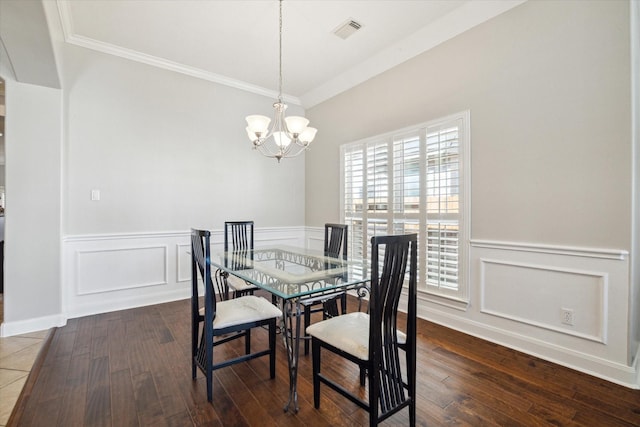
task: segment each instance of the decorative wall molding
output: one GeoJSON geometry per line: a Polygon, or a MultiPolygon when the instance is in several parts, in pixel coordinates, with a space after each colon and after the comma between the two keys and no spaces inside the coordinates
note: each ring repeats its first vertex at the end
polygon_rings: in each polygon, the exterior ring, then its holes
{"type": "Polygon", "coordinates": [[[480,312],[550,330],[556,332],[606,344],[608,276],[606,273],[523,262],[515,262],[480,258],[480,312]],[[575,317],[572,325],[562,324],[561,311],[564,308],[571,310],[575,317]]]}
{"type": "Polygon", "coordinates": [[[549,254],[564,255],[623,260],[628,258],[629,252],[625,250],[613,249],[606,249],[566,246],[541,244],[521,242],[512,242],[471,239],[471,247],[477,248],[498,249],[513,251],[532,252],[549,254]]]}
{"type": "MultiPolygon", "coordinates": [[[[274,99],[278,97],[278,92],[266,88],[193,67],[163,58],[145,54],[141,52],[104,42],[77,34],[75,31],[69,2],[57,0],[57,2],[61,24],[66,42],[74,45],[141,63],[208,81],[274,99]]],[[[301,105],[301,99],[283,93],[283,99],[288,103],[294,105],[301,105]]]]}
{"type": "Polygon", "coordinates": [[[75,252],[77,269],[75,286],[77,295],[87,295],[143,287],[164,285],[168,284],[168,249],[166,245],[123,247],[118,248],[87,250],[79,250],[75,252]],[[127,275],[122,275],[123,270],[127,275]]]}
{"type": "MultiPolygon", "coordinates": [[[[310,108],[346,90],[396,66],[401,63],[426,51],[524,2],[526,0],[513,0],[508,2],[498,1],[470,2],[459,7],[408,37],[377,53],[361,64],[357,65],[302,95],[302,99],[289,95],[283,95],[284,100],[290,104],[301,105],[310,108]]],[[[65,41],[71,44],[187,75],[271,98],[277,98],[277,92],[269,89],[162,58],[146,54],[130,49],[104,42],[78,34],[75,30],[69,1],[57,0],[57,6],[65,41]]]]}
{"type": "MultiPolygon", "coordinates": [[[[191,274],[190,231],[168,231],[164,232],[142,232],[65,236],[63,240],[63,301],[64,319],[188,298],[191,294],[190,285],[191,274]]],[[[306,242],[306,227],[267,227],[255,229],[255,247],[278,245],[304,246],[306,242]]],[[[223,230],[211,230],[211,249],[215,252],[223,249],[223,230]]]]}
{"type": "MultiPolygon", "coordinates": [[[[629,283],[629,257],[626,251],[482,241],[471,241],[470,260],[470,296],[468,301],[446,301],[421,292],[418,303],[418,315],[430,321],[629,387],[640,388],[637,356],[628,343],[629,283]],[[562,326],[558,321],[557,312],[549,311],[548,307],[558,307],[557,296],[561,296],[571,303],[577,317],[574,328],[562,326]],[[529,296],[518,287],[538,288],[538,293],[529,296]],[[585,313],[597,319],[591,323],[581,324],[585,313]],[[516,307],[529,304],[534,311],[516,311],[516,307]],[[549,282],[538,287],[537,274],[542,282],[549,282]],[[504,293],[505,300],[498,299],[504,293]]],[[[167,232],[103,234],[63,237],[63,315],[58,319],[46,319],[64,324],[63,319],[188,298],[190,294],[190,247],[188,230],[167,232]],[[76,287],[78,264],[85,261],[77,253],[104,253],[125,247],[130,248],[167,247],[167,285],[140,287],[130,281],[131,288],[79,295],[76,287]]],[[[318,248],[323,244],[323,227],[295,227],[256,228],[256,247],[285,244],[318,248]]],[[[212,230],[212,250],[222,249],[222,230],[212,230]]],[[[4,330],[26,332],[23,325],[3,325],[4,330]]],[[[164,269],[161,260],[154,257],[157,269],[164,269]]],[[[82,284],[79,289],[94,289],[92,284],[82,284]]]]}
{"type": "Polygon", "coordinates": [[[428,294],[418,299],[418,315],[428,320],[495,343],[632,388],[640,388],[640,376],[635,347],[629,342],[630,284],[629,280],[630,260],[628,251],[622,250],[483,240],[470,241],[470,261],[469,299],[465,311],[457,301],[448,304],[432,300],[428,294]],[[574,310],[574,325],[563,325],[561,314],[562,308],[574,310]]]}
{"type": "Polygon", "coordinates": [[[191,243],[177,243],[176,246],[176,265],[178,266],[176,274],[176,282],[189,282],[191,279],[191,270],[190,265],[191,259],[190,255],[191,243]]]}

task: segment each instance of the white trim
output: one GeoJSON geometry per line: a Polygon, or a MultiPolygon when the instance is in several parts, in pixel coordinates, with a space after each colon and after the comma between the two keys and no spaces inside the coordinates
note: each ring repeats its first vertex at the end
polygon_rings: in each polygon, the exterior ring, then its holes
{"type": "Polygon", "coordinates": [[[422,303],[430,303],[460,311],[467,311],[469,307],[469,301],[466,299],[462,299],[447,295],[442,295],[434,294],[425,290],[418,290],[417,295],[418,306],[422,303]]]}
{"type": "MultiPolygon", "coordinates": [[[[68,1],[58,0],[57,3],[65,39],[67,43],[130,60],[197,78],[274,99],[278,99],[278,92],[273,90],[228,77],[185,65],[174,61],[150,55],[137,51],[76,34],[68,1]]],[[[282,98],[288,103],[294,105],[301,105],[301,100],[294,96],[283,94],[282,98]]]]}
{"type": "MultiPolygon", "coordinates": [[[[476,26],[525,2],[527,0],[485,0],[481,2],[468,2],[403,40],[388,47],[361,63],[335,77],[312,89],[298,98],[290,95],[283,95],[284,100],[289,103],[310,108],[400,64],[476,26]]],[[[56,0],[65,40],[67,43],[198,78],[275,99],[279,95],[276,91],[207,71],[111,44],[80,35],[75,33],[69,0],[56,0]]]]}
{"type": "Polygon", "coordinates": [[[487,240],[471,239],[471,247],[514,251],[531,252],[583,257],[609,259],[614,260],[625,260],[629,255],[628,251],[620,249],[608,249],[568,246],[555,245],[520,242],[511,242],[487,240]]]}
{"type": "Polygon", "coordinates": [[[609,291],[609,275],[605,272],[599,272],[580,269],[537,264],[530,262],[518,262],[492,259],[480,257],[480,304],[479,311],[483,313],[553,331],[604,344],[607,344],[608,315],[607,304],[608,300],[607,296],[609,291]],[[600,295],[600,314],[601,320],[598,329],[598,335],[593,335],[579,332],[564,328],[558,327],[552,323],[542,322],[488,308],[485,301],[486,289],[486,279],[485,270],[486,264],[500,265],[555,272],[564,273],[575,275],[592,277],[600,279],[599,291],[600,295]]]}
{"type": "MultiPolygon", "coordinates": [[[[155,232],[150,232],[115,233],[101,234],[67,235],[63,237],[63,241],[68,243],[88,241],[109,240],[138,239],[159,238],[188,237],[190,233],[189,231],[171,231],[155,232]]],[[[216,233],[213,230],[212,233],[216,233]]]]}
{"type": "MultiPolygon", "coordinates": [[[[630,75],[631,97],[631,190],[630,194],[631,204],[631,239],[630,282],[629,298],[631,310],[629,321],[629,336],[630,352],[629,356],[637,368],[640,354],[640,264],[640,199],[638,194],[640,178],[640,0],[631,0],[630,5],[630,35],[631,71],[630,75]]],[[[640,387],[640,373],[635,383],[640,387]]]]}
{"type": "Polygon", "coordinates": [[[60,313],[56,315],[52,315],[23,320],[0,323],[0,337],[6,337],[45,330],[55,327],[61,327],[66,325],[66,317],[60,313]]]}
{"type": "Polygon", "coordinates": [[[600,378],[634,389],[640,389],[636,379],[638,375],[637,366],[629,366],[551,343],[489,325],[428,307],[418,306],[418,317],[464,333],[506,347],[600,378]]]}
{"type": "MultiPolygon", "coordinates": [[[[103,233],[95,234],[67,235],[63,236],[62,241],[68,243],[88,241],[137,239],[185,237],[188,240],[190,233],[188,229],[183,231],[146,231],[122,233],[103,233]]],[[[274,237],[266,237],[269,235],[277,235],[277,240],[290,239],[298,239],[300,232],[305,232],[306,227],[302,226],[295,226],[291,227],[255,227],[255,241],[273,241],[274,237]],[[290,233],[284,236],[285,231],[290,233]]],[[[222,242],[223,232],[223,228],[219,229],[210,229],[212,237],[220,237],[220,243],[222,242]]],[[[212,244],[217,242],[212,239],[212,244]]]]}
{"type": "Polygon", "coordinates": [[[640,389],[640,363],[639,358],[640,360],[640,348],[638,348],[633,359],[632,368],[635,372],[636,374],[635,383],[635,387],[633,388],[640,389]]]}
{"type": "Polygon", "coordinates": [[[132,289],[156,286],[168,285],[169,266],[168,257],[169,250],[168,245],[140,245],[142,246],[128,247],[106,248],[91,250],[79,250],[75,252],[76,271],[75,276],[77,281],[76,286],[76,295],[81,296],[111,292],[115,292],[127,289],[132,289]],[[159,281],[145,282],[113,287],[88,290],[83,290],[82,285],[79,281],[80,273],[79,269],[82,264],[80,261],[81,256],[85,254],[93,254],[113,252],[127,252],[148,250],[151,249],[163,249],[163,259],[164,263],[163,270],[163,278],[159,281]]]}
{"type": "Polygon", "coordinates": [[[191,279],[191,272],[189,269],[188,274],[184,274],[182,262],[181,264],[180,259],[181,250],[183,250],[186,248],[185,252],[190,253],[191,247],[191,243],[176,243],[176,257],[175,261],[177,266],[176,271],[176,282],[179,283],[189,282],[191,279]]]}
{"type": "MultiPolygon", "coordinates": [[[[431,127],[443,123],[460,119],[470,121],[470,110],[464,110],[462,111],[445,116],[423,122],[413,125],[407,126],[403,128],[363,138],[362,139],[346,143],[341,145],[339,149],[343,150],[349,147],[376,141],[391,139],[398,137],[411,132],[415,132],[419,129],[431,127]]],[[[470,132],[466,128],[465,131],[470,132]]]]}
{"type": "MultiPolygon", "coordinates": [[[[190,231],[141,232],[64,236],[63,240],[63,274],[62,291],[65,303],[61,311],[69,318],[77,317],[188,298],[190,294],[190,231]],[[100,262],[100,253],[109,253],[131,251],[125,254],[128,263],[136,269],[131,277],[128,268],[108,270],[113,277],[106,278],[92,277],[89,273],[80,278],[80,271],[89,271],[96,262],[100,262]],[[156,252],[152,259],[145,258],[145,252],[137,249],[163,250],[162,254],[156,252]],[[90,254],[89,258],[82,258],[81,254],[90,254]]],[[[256,228],[254,239],[257,248],[274,245],[308,245],[306,228],[302,226],[278,227],[256,228]]],[[[212,230],[212,239],[211,243],[213,250],[221,250],[223,243],[223,229],[212,230]]]]}
{"type": "Polygon", "coordinates": [[[304,94],[301,97],[304,107],[310,108],[328,99],[362,83],[386,71],[443,43],[468,30],[525,2],[527,0],[513,0],[509,1],[493,0],[486,0],[482,1],[470,1],[410,36],[396,43],[377,53],[368,59],[304,94]]]}
{"type": "Polygon", "coordinates": [[[74,306],[67,314],[67,318],[74,318],[140,307],[170,302],[190,298],[191,294],[191,286],[184,286],[182,288],[166,292],[151,294],[137,295],[133,297],[110,299],[103,297],[86,302],[84,304],[74,306]]]}

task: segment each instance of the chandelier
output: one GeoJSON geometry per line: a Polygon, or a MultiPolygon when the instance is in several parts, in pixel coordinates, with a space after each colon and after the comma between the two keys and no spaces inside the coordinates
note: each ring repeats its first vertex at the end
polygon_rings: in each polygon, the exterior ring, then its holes
{"type": "Polygon", "coordinates": [[[257,150],[266,157],[275,158],[279,161],[284,157],[296,157],[308,149],[315,136],[317,129],[308,126],[309,120],[303,117],[297,116],[284,117],[287,106],[282,100],[282,0],[279,0],[279,78],[278,99],[273,105],[275,112],[273,123],[269,117],[261,115],[251,115],[246,117],[247,125],[247,135],[253,144],[253,148],[257,150]]]}

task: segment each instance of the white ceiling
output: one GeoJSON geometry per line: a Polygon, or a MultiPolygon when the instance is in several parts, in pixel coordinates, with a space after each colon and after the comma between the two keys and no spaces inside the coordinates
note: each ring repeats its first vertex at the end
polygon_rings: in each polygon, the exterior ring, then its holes
{"type": "MultiPolygon", "coordinates": [[[[278,90],[278,1],[182,0],[57,0],[66,42],[139,61],[273,97],[278,90]]],[[[288,0],[283,3],[283,90],[288,101],[310,107],[335,95],[523,2],[523,0],[368,0],[288,0]],[[332,33],[336,28],[351,18],[363,27],[348,39],[343,40],[332,33]]]]}

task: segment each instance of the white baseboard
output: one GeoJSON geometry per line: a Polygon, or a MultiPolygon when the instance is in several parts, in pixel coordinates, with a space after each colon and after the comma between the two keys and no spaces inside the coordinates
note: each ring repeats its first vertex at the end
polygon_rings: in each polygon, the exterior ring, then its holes
{"type": "Polygon", "coordinates": [[[430,309],[418,308],[418,317],[432,322],[470,335],[509,348],[570,368],[629,388],[640,389],[638,367],[637,363],[633,366],[628,366],[622,363],[618,363],[556,345],[552,343],[538,340],[503,329],[484,324],[436,310],[430,309]]]}
{"type": "Polygon", "coordinates": [[[60,327],[66,325],[66,317],[60,314],[61,315],[55,315],[10,322],[5,322],[0,325],[0,337],[6,337],[23,334],[45,330],[55,327],[60,327]]]}

